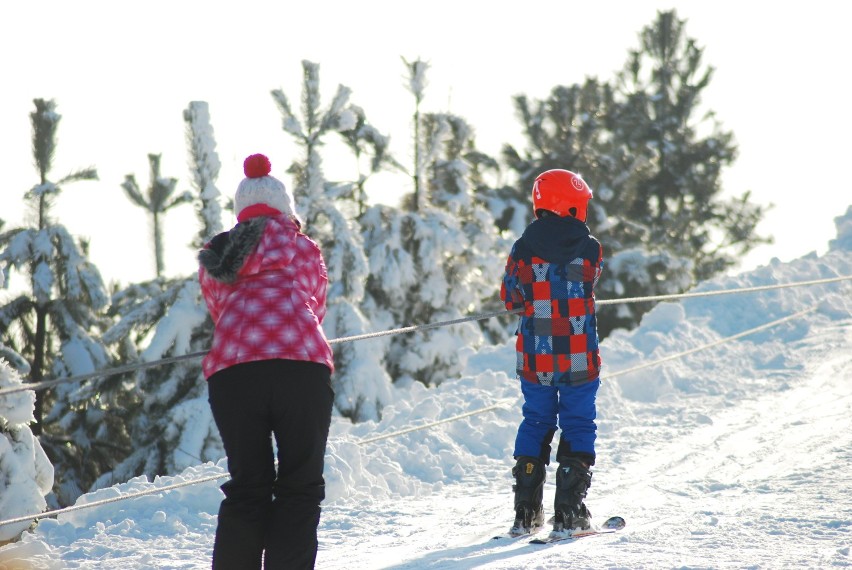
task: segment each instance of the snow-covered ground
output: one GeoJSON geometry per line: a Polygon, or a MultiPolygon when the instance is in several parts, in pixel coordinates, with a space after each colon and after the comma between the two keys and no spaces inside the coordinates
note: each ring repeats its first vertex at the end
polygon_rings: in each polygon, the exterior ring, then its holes
{"type": "MultiPolygon", "coordinates": [[[[326,462],[327,498],[320,527],[318,569],[522,568],[819,568],[852,566],[852,281],[846,283],[697,298],[658,305],[635,331],[615,333],[601,345],[605,368],[599,399],[598,459],[587,503],[599,521],[614,513],[625,517],[629,525],[619,533],[546,546],[490,538],[510,525],[512,514],[511,452],[520,413],[519,388],[513,374],[513,345],[466,352],[467,373],[430,390],[418,384],[399,387],[381,422],[353,425],[339,418],[333,422],[326,462]],[[621,376],[617,372],[724,338],[812,307],[813,312],[759,333],[621,376]],[[491,410],[417,431],[398,432],[497,405],[491,410]]],[[[41,521],[35,531],[0,550],[0,569],[11,568],[209,568],[221,479],[71,512],[41,521]]],[[[838,223],[841,235],[824,256],[807,256],[788,264],[775,262],[748,273],[704,283],[696,291],[738,288],[852,275],[852,209],[838,223]]],[[[151,483],[142,478],[80,497],[79,504],[225,473],[224,463],[201,465],[151,483]]],[[[546,508],[553,497],[553,467],[544,492],[546,508]]]]}

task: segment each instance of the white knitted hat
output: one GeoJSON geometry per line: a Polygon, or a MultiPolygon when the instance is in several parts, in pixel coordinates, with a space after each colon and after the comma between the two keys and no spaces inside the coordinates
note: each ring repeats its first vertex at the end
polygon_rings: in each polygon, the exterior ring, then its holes
{"type": "Polygon", "coordinates": [[[255,154],[246,158],[244,162],[244,171],[246,178],[241,181],[236,192],[234,208],[239,220],[242,211],[251,206],[263,204],[286,215],[296,216],[294,201],[292,196],[281,181],[270,175],[271,164],[268,158],[262,154],[255,154]]]}

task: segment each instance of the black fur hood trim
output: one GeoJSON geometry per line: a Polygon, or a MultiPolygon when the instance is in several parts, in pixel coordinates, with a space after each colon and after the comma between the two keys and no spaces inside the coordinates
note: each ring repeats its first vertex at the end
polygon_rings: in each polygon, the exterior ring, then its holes
{"type": "Polygon", "coordinates": [[[239,271],[262,237],[268,218],[263,216],[250,219],[239,223],[229,231],[217,234],[198,255],[198,260],[212,278],[225,283],[231,283],[236,280],[239,271]]]}

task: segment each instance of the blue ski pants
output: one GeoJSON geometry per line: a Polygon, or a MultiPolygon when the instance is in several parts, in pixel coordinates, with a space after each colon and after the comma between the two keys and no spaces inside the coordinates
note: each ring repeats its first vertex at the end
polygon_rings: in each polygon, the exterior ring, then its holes
{"type": "Polygon", "coordinates": [[[568,385],[548,386],[520,380],[525,402],[522,409],[523,419],[518,430],[514,451],[515,458],[527,456],[540,458],[546,466],[550,461],[552,440],[557,428],[562,429],[557,454],[557,462],[569,457],[578,457],[593,466],[595,458],[596,419],[596,396],[601,380],[596,380],[578,385],[568,385]]]}

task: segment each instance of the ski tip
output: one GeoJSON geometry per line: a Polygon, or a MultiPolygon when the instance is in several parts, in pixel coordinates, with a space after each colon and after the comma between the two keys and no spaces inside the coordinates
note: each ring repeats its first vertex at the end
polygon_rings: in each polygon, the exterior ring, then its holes
{"type": "Polygon", "coordinates": [[[601,528],[608,529],[618,530],[622,529],[626,526],[626,522],[624,518],[619,516],[613,516],[606,520],[601,526],[601,528]]]}

